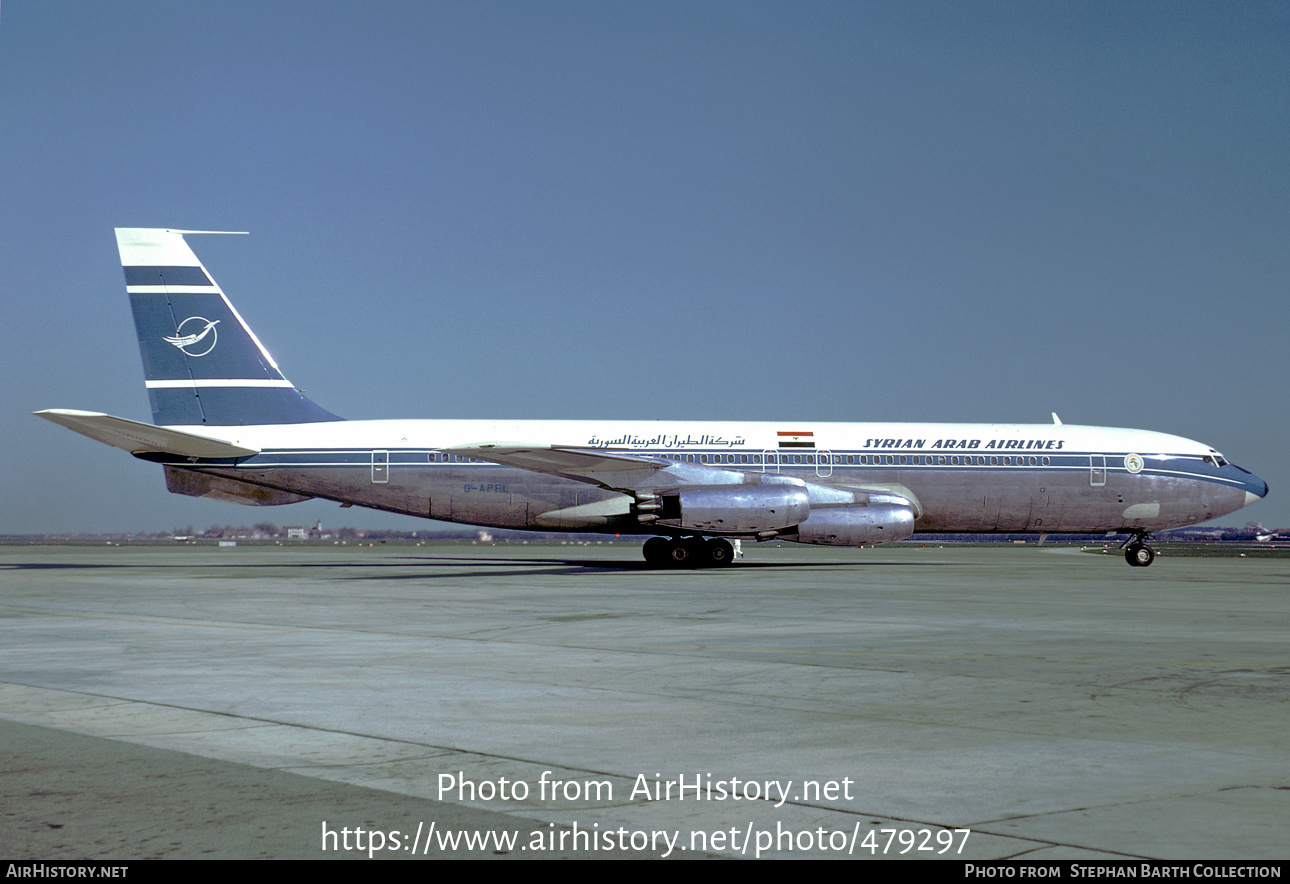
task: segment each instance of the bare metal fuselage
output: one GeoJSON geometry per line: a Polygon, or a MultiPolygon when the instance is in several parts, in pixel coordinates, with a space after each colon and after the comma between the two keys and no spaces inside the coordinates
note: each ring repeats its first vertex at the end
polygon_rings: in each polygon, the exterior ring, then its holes
{"type": "Polygon", "coordinates": [[[226,438],[261,449],[254,457],[198,465],[190,459],[149,457],[172,466],[172,489],[186,493],[236,499],[236,484],[224,487],[200,476],[217,477],[289,494],[329,499],[416,516],[489,527],[625,533],[670,533],[637,519],[630,495],[572,479],[451,453],[481,438],[520,437],[668,461],[643,488],[703,483],[703,474],[794,477],[811,489],[886,488],[916,501],[916,531],[1078,533],[1131,529],[1151,531],[1193,524],[1236,511],[1267,491],[1260,479],[1216,457],[1211,448],[1179,437],[1146,431],[1064,425],[669,423],[587,422],[353,421],[302,426],[227,428],[226,438]],[[809,426],[812,447],[780,447],[779,426],[809,426]]]}

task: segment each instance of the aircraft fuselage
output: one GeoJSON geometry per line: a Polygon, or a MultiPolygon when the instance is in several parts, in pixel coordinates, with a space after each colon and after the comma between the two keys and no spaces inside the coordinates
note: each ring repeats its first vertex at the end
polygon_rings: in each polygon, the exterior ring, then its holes
{"type": "MultiPolygon", "coordinates": [[[[1233,512],[1266,493],[1263,482],[1191,439],[1148,431],[1066,425],[630,422],[515,422],[407,420],[220,428],[222,438],[262,449],[254,457],[197,464],[191,459],[150,455],[149,460],[301,495],[330,499],[405,514],[490,527],[624,533],[661,533],[656,525],[642,524],[630,513],[629,496],[588,483],[453,454],[450,450],[485,439],[538,438],[577,448],[658,457],[684,469],[798,478],[808,485],[908,489],[917,504],[916,531],[1078,533],[1136,529],[1147,532],[1193,524],[1233,512]],[[809,442],[782,443],[784,428],[809,431],[809,442]]],[[[661,489],[677,484],[664,466],[652,484],[661,489]]]]}

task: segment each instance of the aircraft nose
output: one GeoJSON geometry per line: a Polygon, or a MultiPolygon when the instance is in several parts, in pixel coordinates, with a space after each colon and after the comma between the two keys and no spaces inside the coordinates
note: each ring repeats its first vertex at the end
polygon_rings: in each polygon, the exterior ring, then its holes
{"type": "Polygon", "coordinates": [[[1248,478],[1245,484],[1245,505],[1251,504],[1267,496],[1269,488],[1266,482],[1253,474],[1243,470],[1243,472],[1247,472],[1248,478]]]}

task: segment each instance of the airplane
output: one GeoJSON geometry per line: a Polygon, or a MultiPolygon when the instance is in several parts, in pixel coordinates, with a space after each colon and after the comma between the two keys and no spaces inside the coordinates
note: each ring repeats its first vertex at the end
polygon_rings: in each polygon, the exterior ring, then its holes
{"type": "Polygon", "coordinates": [[[1202,443],[1153,431],[1062,424],[971,424],[904,423],[406,420],[345,420],[315,404],[292,384],[189,246],[185,236],[216,231],[121,228],[116,237],[139,340],[153,424],[98,413],[52,408],[34,414],[163,467],[170,492],[252,505],[284,505],[314,498],[451,522],[499,528],[644,535],[643,556],[653,566],[705,567],[730,564],[745,539],[859,548],[923,533],[1128,534],[1122,546],[1130,566],[1149,567],[1156,553],[1148,543],[1152,532],[1199,523],[1231,513],[1266,496],[1268,484],[1202,443]]]}

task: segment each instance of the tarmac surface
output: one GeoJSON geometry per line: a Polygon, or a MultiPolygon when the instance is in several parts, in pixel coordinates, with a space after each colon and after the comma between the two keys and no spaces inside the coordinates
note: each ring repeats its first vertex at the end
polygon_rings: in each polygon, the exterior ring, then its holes
{"type": "Polygon", "coordinates": [[[633,545],[310,546],[0,547],[0,855],[14,859],[558,857],[835,856],[976,859],[1285,859],[1290,806],[1290,558],[1160,558],[1149,569],[1063,547],[819,549],[746,545],[747,558],[721,571],[650,571],[633,545]]]}

